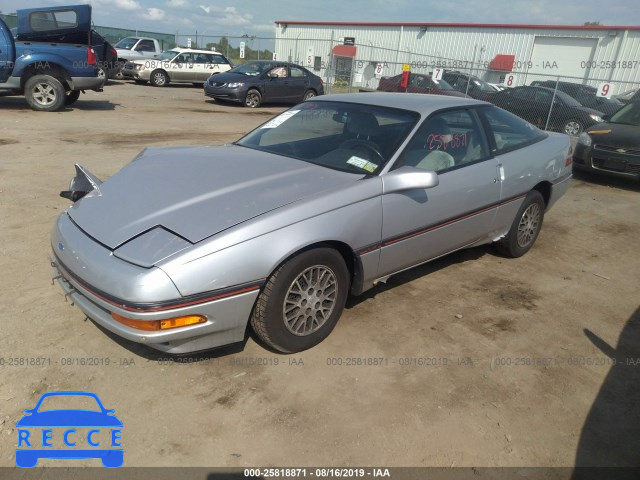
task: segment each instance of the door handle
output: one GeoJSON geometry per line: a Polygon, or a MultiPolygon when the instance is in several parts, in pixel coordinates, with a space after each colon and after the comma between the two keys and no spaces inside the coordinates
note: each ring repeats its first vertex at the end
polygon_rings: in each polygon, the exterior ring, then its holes
{"type": "Polygon", "coordinates": [[[498,171],[498,177],[502,183],[505,179],[505,173],[504,169],[503,164],[499,163],[497,167],[498,171]]]}

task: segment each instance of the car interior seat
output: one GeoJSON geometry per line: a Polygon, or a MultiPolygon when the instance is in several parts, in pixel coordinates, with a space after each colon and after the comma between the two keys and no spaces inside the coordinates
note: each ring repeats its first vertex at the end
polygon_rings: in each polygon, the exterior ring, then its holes
{"type": "Polygon", "coordinates": [[[448,147],[441,139],[446,139],[451,136],[451,131],[447,122],[443,119],[438,117],[430,120],[425,129],[422,138],[414,140],[410,150],[404,155],[403,165],[416,167],[426,170],[440,171],[455,165],[454,157],[449,153],[443,150],[448,147]]]}

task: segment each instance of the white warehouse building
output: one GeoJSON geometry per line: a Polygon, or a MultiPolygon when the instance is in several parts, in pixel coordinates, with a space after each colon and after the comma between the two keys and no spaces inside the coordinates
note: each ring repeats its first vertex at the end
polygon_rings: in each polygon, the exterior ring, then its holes
{"type": "Polygon", "coordinates": [[[491,83],[502,83],[506,77],[513,76],[514,85],[526,85],[535,80],[557,79],[596,86],[609,82],[611,93],[620,93],[640,86],[640,26],[508,25],[504,24],[434,23],[373,23],[282,21],[276,21],[275,53],[278,59],[291,61],[305,66],[329,83],[346,82],[355,87],[376,88],[380,77],[400,74],[403,64],[410,64],[412,72],[429,73],[436,67],[473,74],[491,83]]]}

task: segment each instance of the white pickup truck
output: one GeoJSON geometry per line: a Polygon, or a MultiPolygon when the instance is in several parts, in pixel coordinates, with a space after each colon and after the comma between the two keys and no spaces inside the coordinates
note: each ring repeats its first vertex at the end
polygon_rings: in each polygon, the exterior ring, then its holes
{"type": "Polygon", "coordinates": [[[118,42],[115,46],[119,60],[127,61],[152,59],[156,58],[161,54],[163,50],[158,40],[153,38],[139,37],[126,37],[118,42]]]}

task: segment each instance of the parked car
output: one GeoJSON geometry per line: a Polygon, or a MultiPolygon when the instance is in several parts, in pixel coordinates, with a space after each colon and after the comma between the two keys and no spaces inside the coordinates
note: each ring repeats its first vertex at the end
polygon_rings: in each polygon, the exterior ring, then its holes
{"type": "Polygon", "coordinates": [[[124,78],[130,78],[141,84],[149,82],[154,86],[163,87],[171,83],[190,83],[202,85],[213,75],[230,70],[231,64],[227,58],[220,53],[204,50],[181,48],[176,48],[165,52],[155,60],[139,60],[127,62],[121,71],[124,78]]]}
{"type": "Polygon", "coordinates": [[[579,135],[584,129],[602,121],[602,112],[583,106],[577,101],[562,91],[556,91],[554,96],[554,90],[544,87],[522,86],[488,94],[487,99],[492,103],[523,118],[540,128],[544,128],[549,118],[549,129],[575,136],[579,135]],[[550,108],[552,113],[549,117],[550,108]]]}
{"type": "Polygon", "coordinates": [[[640,179],[640,102],[634,102],[626,105],[610,117],[605,117],[606,122],[594,125],[580,135],[573,156],[574,169],[595,172],[602,172],[629,178],[640,179]]]}
{"type": "Polygon", "coordinates": [[[630,103],[632,101],[640,101],[640,89],[634,88],[617,95],[613,95],[612,99],[613,98],[624,104],[630,103]]]}
{"type": "Polygon", "coordinates": [[[213,147],[150,148],[104,183],[80,167],[65,198],[79,199],[58,217],[51,236],[53,275],[73,302],[98,324],[120,336],[169,353],[185,353],[242,341],[249,322],[261,340],[281,352],[295,352],[312,347],[327,337],[340,317],[348,294],[358,295],[401,271],[459,249],[496,242],[500,251],[511,258],[523,255],[535,244],[545,213],[566,192],[571,176],[568,136],[544,131],[484,101],[444,96],[370,92],[321,96],[304,102],[271,119],[233,144],[213,147]]]}
{"type": "Polygon", "coordinates": [[[479,99],[483,99],[486,93],[496,91],[496,89],[488,83],[481,79],[475,76],[466,74],[456,71],[445,70],[443,74],[443,79],[455,89],[460,92],[468,95],[473,98],[479,99]]]}
{"type": "Polygon", "coordinates": [[[218,101],[224,101],[239,102],[250,108],[255,108],[266,102],[287,102],[296,103],[325,93],[322,79],[305,68],[289,62],[267,61],[250,61],[234,68],[225,73],[211,76],[203,87],[205,95],[218,101]]]}
{"type": "Polygon", "coordinates": [[[592,108],[609,115],[614,113],[624,104],[616,99],[610,99],[603,97],[597,97],[597,88],[586,85],[569,82],[559,81],[547,80],[548,81],[532,81],[531,86],[540,86],[555,89],[557,84],[557,89],[567,94],[575,99],[582,105],[586,107],[592,108]]]}
{"type": "Polygon", "coordinates": [[[466,97],[463,93],[456,91],[446,80],[433,80],[431,76],[426,74],[411,73],[409,79],[408,86],[406,89],[401,86],[402,74],[391,77],[381,77],[377,91],[386,92],[399,92],[444,95],[458,97],[466,97]]]}
{"type": "Polygon", "coordinates": [[[91,26],[91,5],[76,5],[17,10],[18,25],[16,33],[18,40],[14,40],[14,36],[4,22],[0,19],[0,93],[7,95],[24,95],[27,102],[34,110],[45,111],[55,111],[73,103],[79,98],[81,91],[88,90],[101,91],[105,79],[98,77],[98,62],[95,52],[88,43],[91,26]],[[70,41],[75,38],[79,43],[63,43],[50,40],[62,36],[68,36],[70,41]]]}
{"type": "Polygon", "coordinates": [[[487,83],[496,91],[501,91],[505,89],[506,88],[503,84],[491,83],[487,83]]]}

